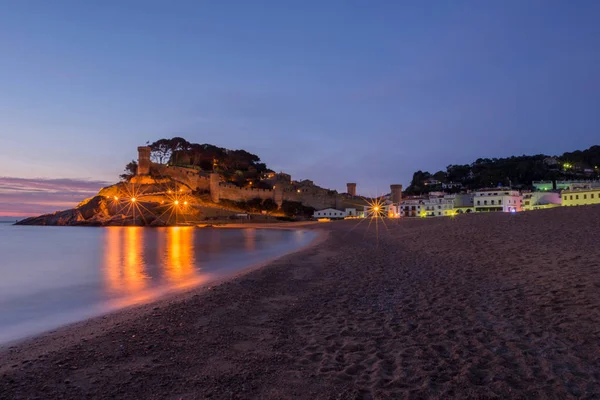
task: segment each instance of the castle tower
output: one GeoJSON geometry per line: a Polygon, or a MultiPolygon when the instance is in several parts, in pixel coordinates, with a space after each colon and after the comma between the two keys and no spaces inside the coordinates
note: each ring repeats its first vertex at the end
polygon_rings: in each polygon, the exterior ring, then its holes
{"type": "Polygon", "coordinates": [[[347,193],[352,196],[356,196],[356,183],[347,183],[347,193]]]}
{"type": "Polygon", "coordinates": [[[139,146],[138,149],[138,159],[137,174],[138,176],[143,175],[150,175],[150,160],[151,148],[148,146],[139,146]]]}
{"type": "Polygon", "coordinates": [[[400,184],[392,184],[391,186],[390,184],[391,194],[391,201],[396,204],[401,202],[402,198],[402,190],[403,186],[400,184]]]}
{"type": "Polygon", "coordinates": [[[276,185],[274,191],[273,189],[274,195],[274,200],[278,207],[281,208],[283,203],[284,193],[284,191],[282,185],[276,185]]]}
{"type": "Polygon", "coordinates": [[[217,173],[211,173],[210,176],[210,190],[211,200],[215,203],[219,203],[220,201],[220,175],[217,173]]]}

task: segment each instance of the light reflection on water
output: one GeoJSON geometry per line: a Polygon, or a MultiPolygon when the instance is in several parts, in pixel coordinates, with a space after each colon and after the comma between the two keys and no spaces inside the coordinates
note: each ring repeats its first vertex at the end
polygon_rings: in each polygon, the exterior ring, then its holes
{"type": "Polygon", "coordinates": [[[53,328],[123,307],[153,300],[166,293],[199,285],[224,277],[241,269],[284,254],[309,243],[315,235],[309,231],[205,229],[196,229],[192,227],[177,227],[152,229],[137,227],[84,228],[68,227],[24,227],[2,226],[0,230],[0,252],[2,256],[0,288],[0,343],[53,328]]]}

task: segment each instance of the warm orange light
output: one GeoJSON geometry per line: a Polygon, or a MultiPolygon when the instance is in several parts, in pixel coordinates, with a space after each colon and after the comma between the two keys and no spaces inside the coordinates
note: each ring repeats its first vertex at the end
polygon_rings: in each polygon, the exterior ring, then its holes
{"type": "Polygon", "coordinates": [[[179,205],[179,201],[177,200],[175,200],[174,203],[175,205],[179,205]]]}
{"type": "Polygon", "coordinates": [[[187,205],[189,203],[186,201],[185,200],[184,205],[187,205]]]}
{"type": "Polygon", "coordinates": [[[114,199],[115,201],[119,199],[117,196],[114,196],[114,199]]]}
{"type": "Polygon", "coordinates": [[[171,193],[173,191],[169,190],[168,189],[168,193],[171,193]]]}
{"type": "Polygon", "coordinates": [[[136,199],[134,196],[132,199],[131,197],[131,202],[135,202],[136,200],[136,199]]]}
{"type": "Polygon", "coordinates": [[[379,206],[375,206],[374,208],[373,206],[373,210],[376,212],[379,211],[380,207],[379,209],[379,206]]]}

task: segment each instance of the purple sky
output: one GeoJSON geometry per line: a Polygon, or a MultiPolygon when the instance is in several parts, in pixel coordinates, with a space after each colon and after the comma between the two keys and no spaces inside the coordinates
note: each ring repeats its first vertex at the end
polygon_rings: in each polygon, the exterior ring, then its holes
{"type": "Polygon", "coordinates": [[[290,172],[295,179],[311,179],[320,185],[343,191],[347,181],[357,181],[359,194],[372,195],[386,191],[391,183],[408,184],[415,169],[436,171],[452,163],[468,163],[477,158],[543,153],[557,154],[598,144],[600,120],[600,2],[593,0],[430,1],[426,2],[329,0],[325,1],[196,1],[110,0],[99,2],[73,0],[5,2],[0,13],[0,176],[26,178],[20,183],[29,190],[4,189],[20,181],[0,180],[0,215],[35,213],[68,207],[107,181],[115,182],[126,163],[136,157],[136,146],[164,137],[182,136],[191,141],[256,152],[272,169],[290,172]]]}

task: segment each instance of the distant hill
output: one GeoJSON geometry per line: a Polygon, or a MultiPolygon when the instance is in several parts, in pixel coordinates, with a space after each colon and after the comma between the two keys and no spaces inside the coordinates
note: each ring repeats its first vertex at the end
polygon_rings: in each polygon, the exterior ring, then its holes
{"type": "Polygon", "coordinates": [[[600,146],[596,145],[582,151],[567,152],[559,156],[550,156],[541,154],[529,156],[514,156],[506,158],[480,158],[470,164],[460,165],[448,165],[445,171],[439,171],[432,174],[427,171],[418,171],[414,173],[410,186],[405,190],[406,194],[419,194],[442,190],[451,192],[501,186],[510,186],[520,189],[528,189],[532,187],[532,182],[542,180],[596,179],[600,178],[600,146]]]}
{"type": "Polygon", "coordinates": [[[0,217],[0,223],[13,223],[16,221],[21,220],[26,218],[27,217],[17,216],[7,216],[5,217],[0,217]]]}

